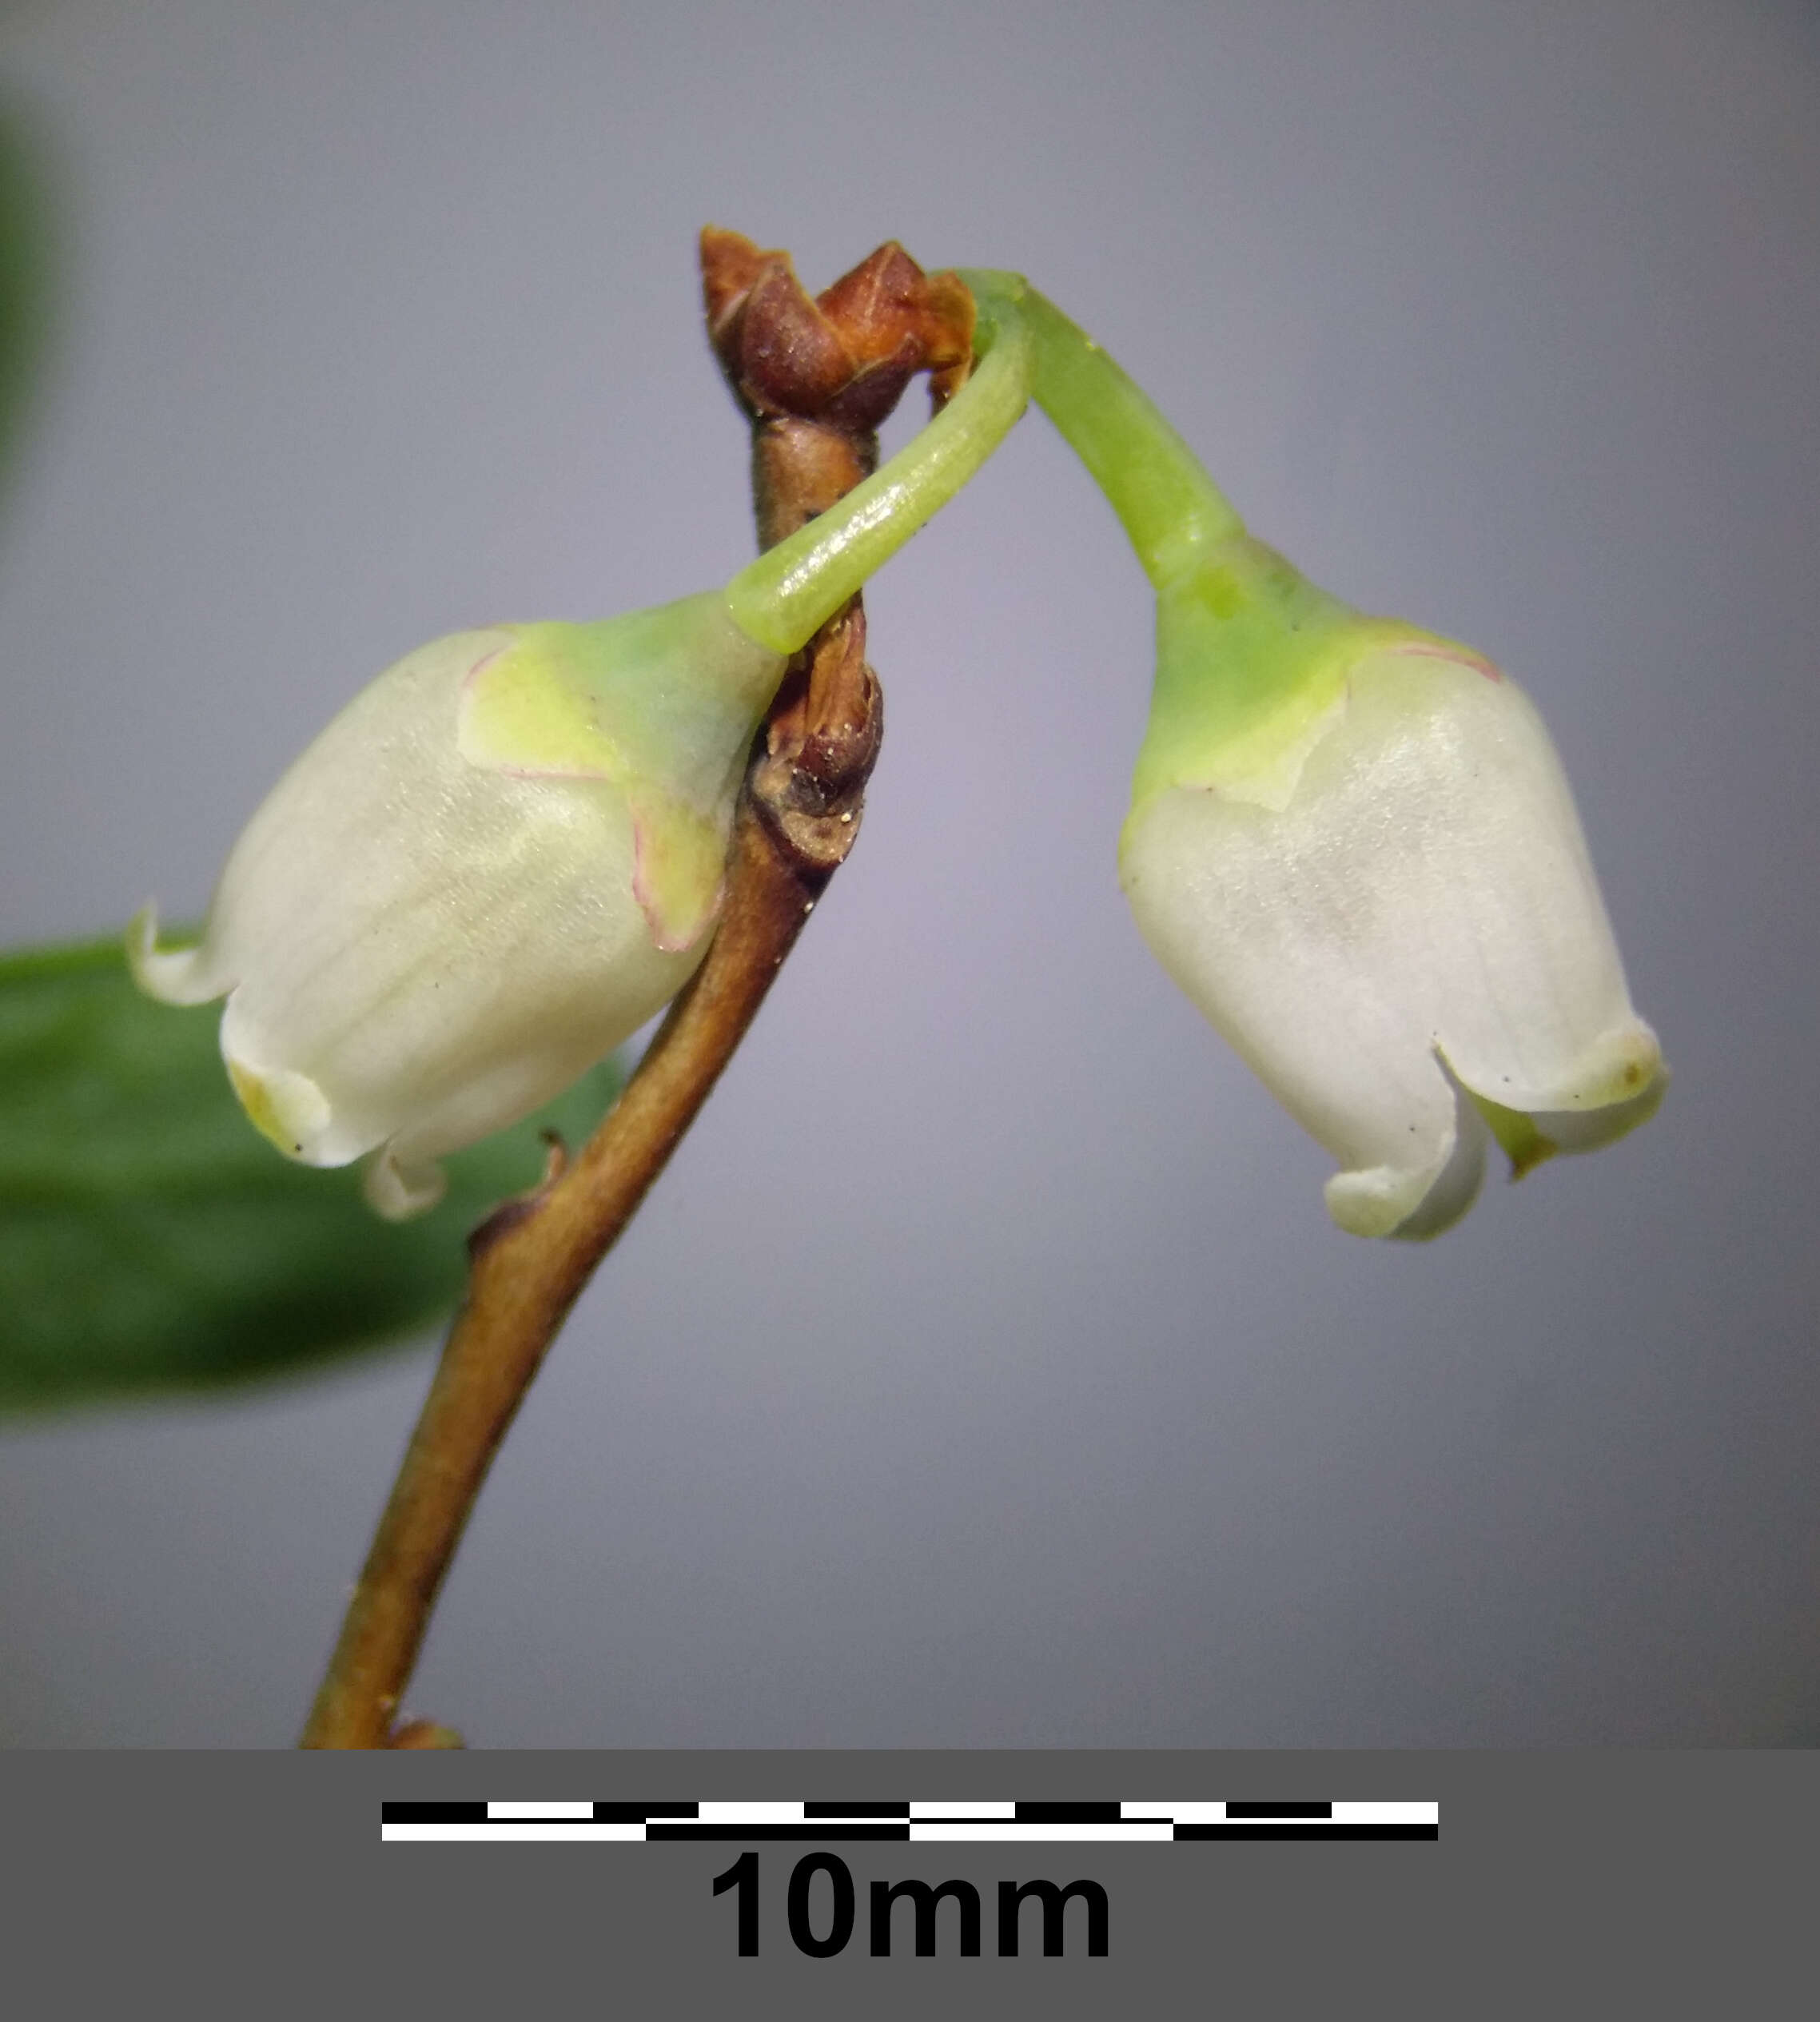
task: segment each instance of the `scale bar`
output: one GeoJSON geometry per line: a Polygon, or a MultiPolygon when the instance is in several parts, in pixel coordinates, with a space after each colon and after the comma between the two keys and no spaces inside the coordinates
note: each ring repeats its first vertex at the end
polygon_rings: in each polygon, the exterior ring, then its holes
{"type": "Polygon", "coordinates": [[[742,1842],[846,1843],[1129,1842],[1434,1841],[1439,1838],[1439,1808],[1436,1802],[1247,1800],[1141,1802],[1085,1800],[1001,1801],[857,1801],[395,1800],[382,1804],[381,1839],[408,1841],[545,1841],[565,1843],[742,1842]]]}

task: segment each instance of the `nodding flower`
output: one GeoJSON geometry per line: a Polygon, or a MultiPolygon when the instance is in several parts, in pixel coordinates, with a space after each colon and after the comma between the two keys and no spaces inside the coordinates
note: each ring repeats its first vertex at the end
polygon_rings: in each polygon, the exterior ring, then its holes
{"type": "Polygon", "coordinates": [[[390,667],[341,712],[283,777],[229,854],[197,947],[161,951],[152,907],[129,929],[128,958],[142,989],[173,1004],[227,998],[220,1036],[230,1079],[250,1119],[289,1157],[326,1167],[368,1156],[367,1196],[379,1212],[398,1219],[430,1207],[443,1191],[437,1159],[516,1120],[552,1097],[664,1005],[702,960],[718,914],[731,829],[750,745],[791,658],[978,469],[1025,408],[1028,346],[987,327],[973,373],[926,428],[873,476],[715,591],[599,623],[502,625],[438,639],[390,667]]]}
{"type": "Polygon", "coordinates": [[[1121,880],[1142,933],[1171,977],[1341,1168],[1324,1188],[1333,1220],[1357,1235],[1432,1236],[1462,1215],[1478,1191],[1488,1140],[1497,1140],[1519,1176],[1551,1154],[1608,1144],[1652,1114],[1667,1082],[1656,1036],[1636,1015],[1564,774],[1540,716],[1515,684],[1476,653],[1406,625],[1359,617],[1296,580],[1280,559],[1248,543],[1184,579],[1160,597],[1158,700],[1121,846],[1121,880]],[[1251,668],[1233,667],[1225,634],[1243,611],[1251,668]],[[1259,603],[1296,617],[1279,631],[1260,615],[1259,603]]]}
{"type": "Polygon", "coordinates": [[[739,631],[718,591],[600,624],[514,624],[455,635],[420,648],[382,674],[337,717],[289,769],[240,837],[221,874],[198,946],[160,952],[151,908],[133,922],[128,953],[141,987],[166,1001],[193,1004],[226,996],[220,1038],[230,1079],[250,1119],[283,1152],[310,1165],[340,1165],[369,1154],[366,1192],[379,1212],[398,1219],[428,1208],[443,1191],[438,1158],[515,1121],[559,1093],[664,1005],[702,959],[719,902],[727,845],[748,744],[786,662],[739,631]]]}
{"type": "Polygon", "coordinates": [[[1256,539],[1167,420],[1109,355],[1019,276],[982,270],[964,275],[986,315],[1031,344],[1033,392],[1116,511],[1156,593],[1157,654],[1152,706],[1120,849],[1121,880],[1141,929],[1167,971],[1342,1169],[1325,1188],[1332,1218],[1359,1235],[1429,1236],[1459,1217],[1478,1189],[1487,1140],[1499,1140],[1519,1176],[1553,1153],[1609,1144],[1653,1112],[1667,1078],[1655,1034],[1635,1014],[1567,784],[1540,717],[1515,685],[1473,650],[1396,621],[1367,618],[1316,587],[1256,539]]]}

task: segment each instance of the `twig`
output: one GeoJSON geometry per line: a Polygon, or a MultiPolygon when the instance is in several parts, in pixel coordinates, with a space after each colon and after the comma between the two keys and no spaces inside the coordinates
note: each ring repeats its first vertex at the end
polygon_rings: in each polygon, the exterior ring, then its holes
{"type": "MultiPolygon", "coordinates": [[[[420,1721],[394,1731],[393,1721],[439,1591],[492,1460],[565,1315],[663,1168],[724,1069],[828,882],[853,845],[882,727],[882,698],[865,658],[865,619],[858,599],[825,626],[792,667],[755,747],[734,830],[721,919],[703,965],[679,997],[612,1110],[572,1163],[556,1153],[544,1186],[500,1210],[473,1233],[468,1287],[368,1555],[301,1745],[312,1749],[456,1745],[452,1733],[420,1721]]],[[[704,292],[714,346],[755,428],[754,496],[762,545],[771,546],[854,487],[876,463],[876,428],[916,371],[929,370],[938,399],[965,373],[971,348],[971,299],[946,277],[925,277],[896,245],[886,245],[814,302],[802,291],[786,257],[711,229],[702,235],[704,292]]]]}

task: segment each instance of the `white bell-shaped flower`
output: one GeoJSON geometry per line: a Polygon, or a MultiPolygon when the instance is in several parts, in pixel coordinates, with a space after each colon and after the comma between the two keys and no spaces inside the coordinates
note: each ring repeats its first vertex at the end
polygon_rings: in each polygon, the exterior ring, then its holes
{"type": "MultiPolygon", "coordinates": [[[[1512,682],[1471,650],[1395,623],[1360,619],[1311,591],[1270,650],[1269,597],[1254,597],[1259,571],[1244,563],[1213,586],[1188,581],[1161,598],[1158,707],[1121,850],[1122,882],[1147,941],[1188,995],[1343,1169],[1325,1188],[1335,1222],[1358,1235],[1432,1236],[1463,1214],[1479,1188],[1487,1137],[1498,1138],[1518,1176],[1552,1153],[1608,1144],[1651,1114],[1667,1080],[1655,1034],[1636,1015],[1561,764],[1536,710],[1512,682]],[[1223,665],[1218,633],[1244,611],[1245,666],[1223,665]]],[[[1283,586],[1287,564],[1248,543],[1283,586]]]]}
{"type": "Polygon", "coordinates": [[[342,712],[282,779],[230,854],[197,948],[161,952],[151,907],[129,929],[128,957],[142,988],[173,1004],[227,997],[221,1038],[232,1081],[252,1120],[287,1155],[313,1165],[340,1165],[371,1153],[366,1191],[380,1212],[401,1217],[432,1205],[443,1188],[436,1159],[519,1119],[557,1093],[664,1005],[700,962],[716,915],[737,795],[753,735],[795,654],[978,468],[1025,408],[1029,342],[1015,330],[1001,336],[938,417],[873,476],[715,591],[599,624],[507,625],[438,640],[391,667],[342,712]]]}
{"type": "Polygon", "coordinates": [[[1518,1175],[1554,1152],[1609,1143],[1652,1112],[1667,1081],[1655,1034],[1636,1017],[1561,766],[1535,711],[1514,686],[1472,650],[1395,621],[1366,618],[1308,582],[1280,555],[1256,540],[1167,420],[1106,352],[1018,275],[979,269],[964,275],[986,316],[1031,344],[1033,392],[1107,496],[1157,595],[1156,686],[1121,848],[1121,878],[1145,938],[1185,992],[1343,1168],[1326,1188],[1333,1219],[1358,1234],[1429,1236],[1463,1213],[1479,1186],[1488,1136],[1502,1142],[1518,1175]]]}
{"type": "Polygon", "coordinates": [[[396,1219],[427,1208],[442,1192],[438,1158],[513,1122],[558,1093],[666,1004],[701,960],[715,913],[735,802],[748,744],[786,662],[734,626],[719,591],[600,624],[504,626],[439,639],[399,661],[350,703],[285,774],[229,854],[197,948],[161,953],[149,907],[130,929],[128,954],[141,986],[167,1002],[197,1003],[226,995],[221,1042],[233,1084],[253,1121],[288,1156],[315,1166],[341,1165],[371,1153],[366,1191],[378,1211],[396,1219]]]}

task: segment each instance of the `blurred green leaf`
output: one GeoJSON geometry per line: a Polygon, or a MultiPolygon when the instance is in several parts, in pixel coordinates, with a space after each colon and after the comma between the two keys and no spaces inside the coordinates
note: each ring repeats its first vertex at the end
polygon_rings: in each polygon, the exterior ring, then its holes
{"type": "Polygon", "coordinates": [[[40,1407],[278,1373],[422,1326],[452,1308],[464,1281],[464,1234],[495,1203],[535,1184],[543,1168],[542,1128],[578,1144],[606,1110],[621,1077],[607,1061],[538,1116],[448,1160],[449,1196],[432,1214],[403,1226],[383,1223],[363,1204],[356,1170],[314,1171],[284,1160],[248,1124],[229,1091],[217,1048],[219,1007],[180,1011],[148,1001],[131,985],[117,942],[110,941],[0,956],[0,1410],[40,1407]]]}

